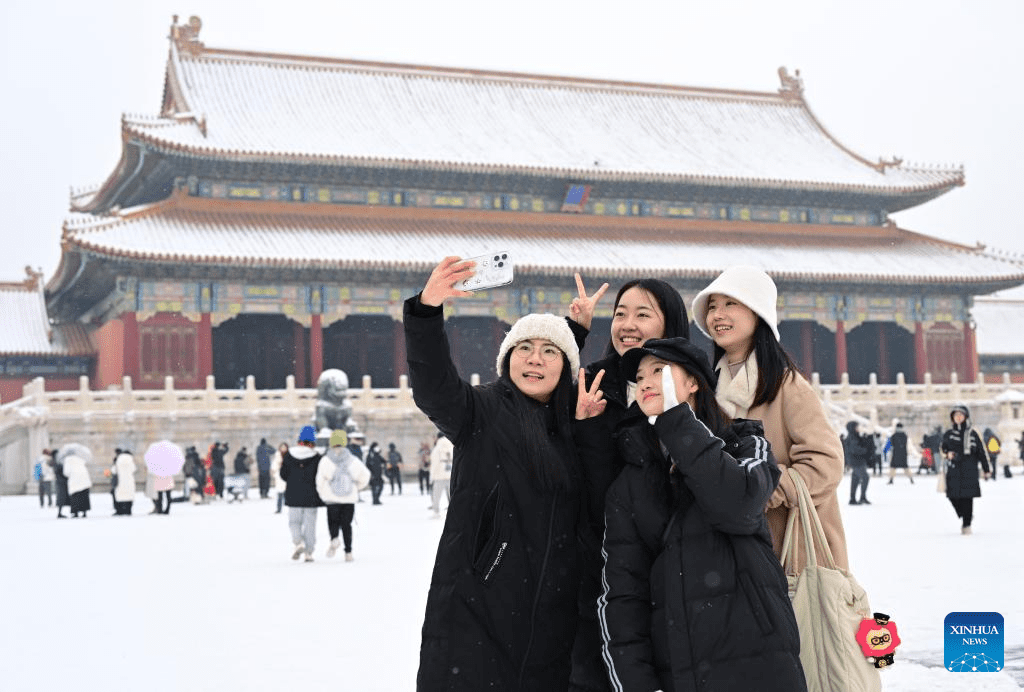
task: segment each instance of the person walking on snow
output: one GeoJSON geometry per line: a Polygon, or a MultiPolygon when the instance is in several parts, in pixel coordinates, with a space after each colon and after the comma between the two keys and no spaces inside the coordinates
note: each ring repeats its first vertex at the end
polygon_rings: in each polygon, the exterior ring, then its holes
{"type": "Polygon", "coordinates": [[[904,473],[911,483],[914,483],[913,477],[909,468],[908,459],[908,449],[909,441],[901,422],[897,422],[895,426],[895,430],[886,443],[883,452],[889,456],[889,485],[893,484],[896,469],[903,469],[904,473]]]}
{"type": "Polygon", "coordinates": [[[294,547],[291,559],[298,560],[305,552],[305,562],[312,562],[315,545],[316,521],[318,509],[323,503],[316,489],[316,477],[321,456],[315,449],[316,432],[313,427],[308,425],[301,428],[297,445],[291,446],[283,456],[280,474],[287,485],[284,503],[289,507],[289,525],[294,547]]]}
{"type": "Polygon", "coordinates": [[[270,483],[270,475],[271,462],[274,452],[274,448],[266,442],[266,438],[261,438],[260,443],[256,449],[256,459],[258,475],[258,482],[260,498],[265,499],[269,497],[270,483]]]}
{"type": "Polygon", "coordinates": [[[274,489],[277,495],[277,507],[275,513],[281,513],[286,491],[287,483],[280,477],[280,471],[283,460],[283,455],[287,453],[288,447],[287,443],[282,442],[272,457],[270,471],[273,479],[274,489]]]}
{"type": "Polygon", "coordinates": [[[373,505],[378,505],[382,504],[380,499],[384,485],[384,475],[386,466],[386,462],[380,452],[380,447],[378,442],[374,441],[370,446],[367,452],[366,465],[371,474],[370,485],[373,505]]]}
{"type": "Polygon", "coordinates": [[[978,465],[982,466],[986,479],[989,475],[988,456],[980,435],[972,428],[969,409],[963,405],[957,405],[951,410],[950,417],[953,426],[943,434],[941,450],[946,460],[946,495],[962,522],[961,533],[966,536],[972,534],[973,499],[981,496],[978,465]]]}
{"type": "Polygon", "coordinates": [[[316,490],[326,506],[328,529],[331,540],[326,554],[327,558],[333,558],[340,544],[338,536],[340,530],[344,544],[345,561],[352,562],[352,522],[359,491],[369,485],[370,473],[363,463],[347,449],[348,441],[346,431],[338,429],[331,433],[328,452],[320,459],[316,475],[316,490]]]}
{"type": "Polygon", "coordinates": [[[402,456],[397,450],[395,444],[390,442],[387,458],[387,473],[390,483],[391,495],[395,495],[395,488],[397,483],[398,490],[398,494],[402,495],[402,465],[403,461],[402,456]]]}
{"type": "Polygon", "coordinates": [[[983,439],[991,464],[991,470],[990,477],[993,481],[997,480],[998,474],[997,460],[1001,450],[1001,440],[991,428],[986,427],[983,434],[983,439]]]}
{"type": "Polygon", "coordinates": [[[438,431],[435,444],[430,453],[431,501],[431,508],[434,518],[440,518],[440,505],[441,497],[445,496],[446,502],[450,503],[450,480],[454,448],[452,442],[438,431]]]}
{"type": "Polygon", "coordinates": [[[874,443],[871,436],[862,434],[856,421],[849,421],[846,426],[847,433],[843,441],[846,463],[851,469],[850,505],[865,504],[871,504],[866,497],[866,491],[870,478],[868,467],[874,452],[874,443]],[[858,486],[860,490],[860,500],[856,499],[858,486]]]}
{"type": "Polygon", "coordinates": [[[115,507],[115,515],[131,515],[133,503],[136,492],[136,487],[134,475],[137,467],[130,450],[119,450],[113,465],[113,472],[116,476],[117,481],[113,491],[115,507]]]}

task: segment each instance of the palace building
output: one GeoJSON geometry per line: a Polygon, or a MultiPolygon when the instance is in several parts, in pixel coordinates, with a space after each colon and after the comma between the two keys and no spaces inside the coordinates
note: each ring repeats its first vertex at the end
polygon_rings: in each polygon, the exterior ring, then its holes
{"type": "Polygon", "coordinates": [[[90,373],[93,387],[104,388],[130,376],[135,388],[159,388],[170,375],[176,388],[202,387],[209,375],[224,389],[253,374],[257,388],[281,388],[290,374],[298,387],[313,386],[324,368],[341,368],[354,380],[369,374],[375,387],[394,387],[406,369],[401,320],[402,301],[417,292],[441,257],[507,251],[515,262],[515,281],[446,307],[448,331],[461,373],[493,380],[496,347],[510,323],[532,311],[567,314],[578,270],[588,286],[613,285],[595,322],[583,361],[594,360],[607,344],[613,292],[627,279],[652,275],[676,285],[686,303],[724,268],[734,264],[756,264],[772,274],[779,287],[780,333],[797,363],[829,384],[848,372],[852,382],[893,382],[899,372],[912,382],[976,378],[978,362],[970,310],[975,297],[1024,283],[1024,265],[1000,253],[937,239],[897,227],[889,214],[927,202],[964,184],[962,168],[912,167],[899,160],[868,160],[837,141],[813,115],[799,77],[780,68],[777,91],[739,91],[360,61],[209,48],[200,39],[201,22],[172,23],[162,105],[154,115],[122,117],[122,159],[101,185],[72,193],[72,209],[63,229],[61,263],[45,288],[46,309],[55,328],[87,331],[94,345],[90,373]]]}

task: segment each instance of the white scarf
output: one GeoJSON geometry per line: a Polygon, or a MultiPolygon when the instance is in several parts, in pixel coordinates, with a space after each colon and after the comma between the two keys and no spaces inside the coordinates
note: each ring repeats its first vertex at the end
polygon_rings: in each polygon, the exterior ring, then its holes
{"type": "Polygon", "coordinates": [[[755,355],[752,350],[742,367],[733,377],[729,367],[728,356],[724,354],[716,366],[719,371],[718,382],[716,390],[716,399],[723,410],[732,418],[741,418],[747,415],[754,399],[758,382],[759,373],[755,355]]]}

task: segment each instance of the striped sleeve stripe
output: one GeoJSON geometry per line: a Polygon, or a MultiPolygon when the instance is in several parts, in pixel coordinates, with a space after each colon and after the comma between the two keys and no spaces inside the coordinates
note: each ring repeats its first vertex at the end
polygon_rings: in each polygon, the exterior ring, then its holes
{"type": "MultiPolygon", "coordinates": [[[[608,561],[608,556],[602,542],[602,555],[604,562],[601,575],[602,583],[602,593],[598,600],[598,619],[600,624],[602,639],[602,657],[605,663],[613,692],[623,692],[624,688],[622,682],[619,678],[610,651],[610,635],[606,617],[607,599],[610,589],[607,577],[606,569],[608,561]]],[[[607,536],[607,527],[604,535],[607,536]]]]}

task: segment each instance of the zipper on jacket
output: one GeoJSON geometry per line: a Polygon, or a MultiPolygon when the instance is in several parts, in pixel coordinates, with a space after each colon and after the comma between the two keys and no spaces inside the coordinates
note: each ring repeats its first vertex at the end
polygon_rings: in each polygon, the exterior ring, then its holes
{"type": "Polygon", "coordinates": [[[532,648],[534,638],[537,612],[540,596],[544,581],[552,540],[555,511],[557,504],[557,496],[552,501],[546,545],[544,555],[531,611],[530,626],[530,632],[526,648],[523,657],[517,689],[521,690],[526,667],[532,648]]]}
{"type": "Polygon", "coordinates": [[[487,570],[483,577],[483,580],[486,584],[494,571],[499,565],[502,559],[504,552],[508,545],[508,541],[503,541],[500,545],[496,556],[489,568],[487,570]]]}

